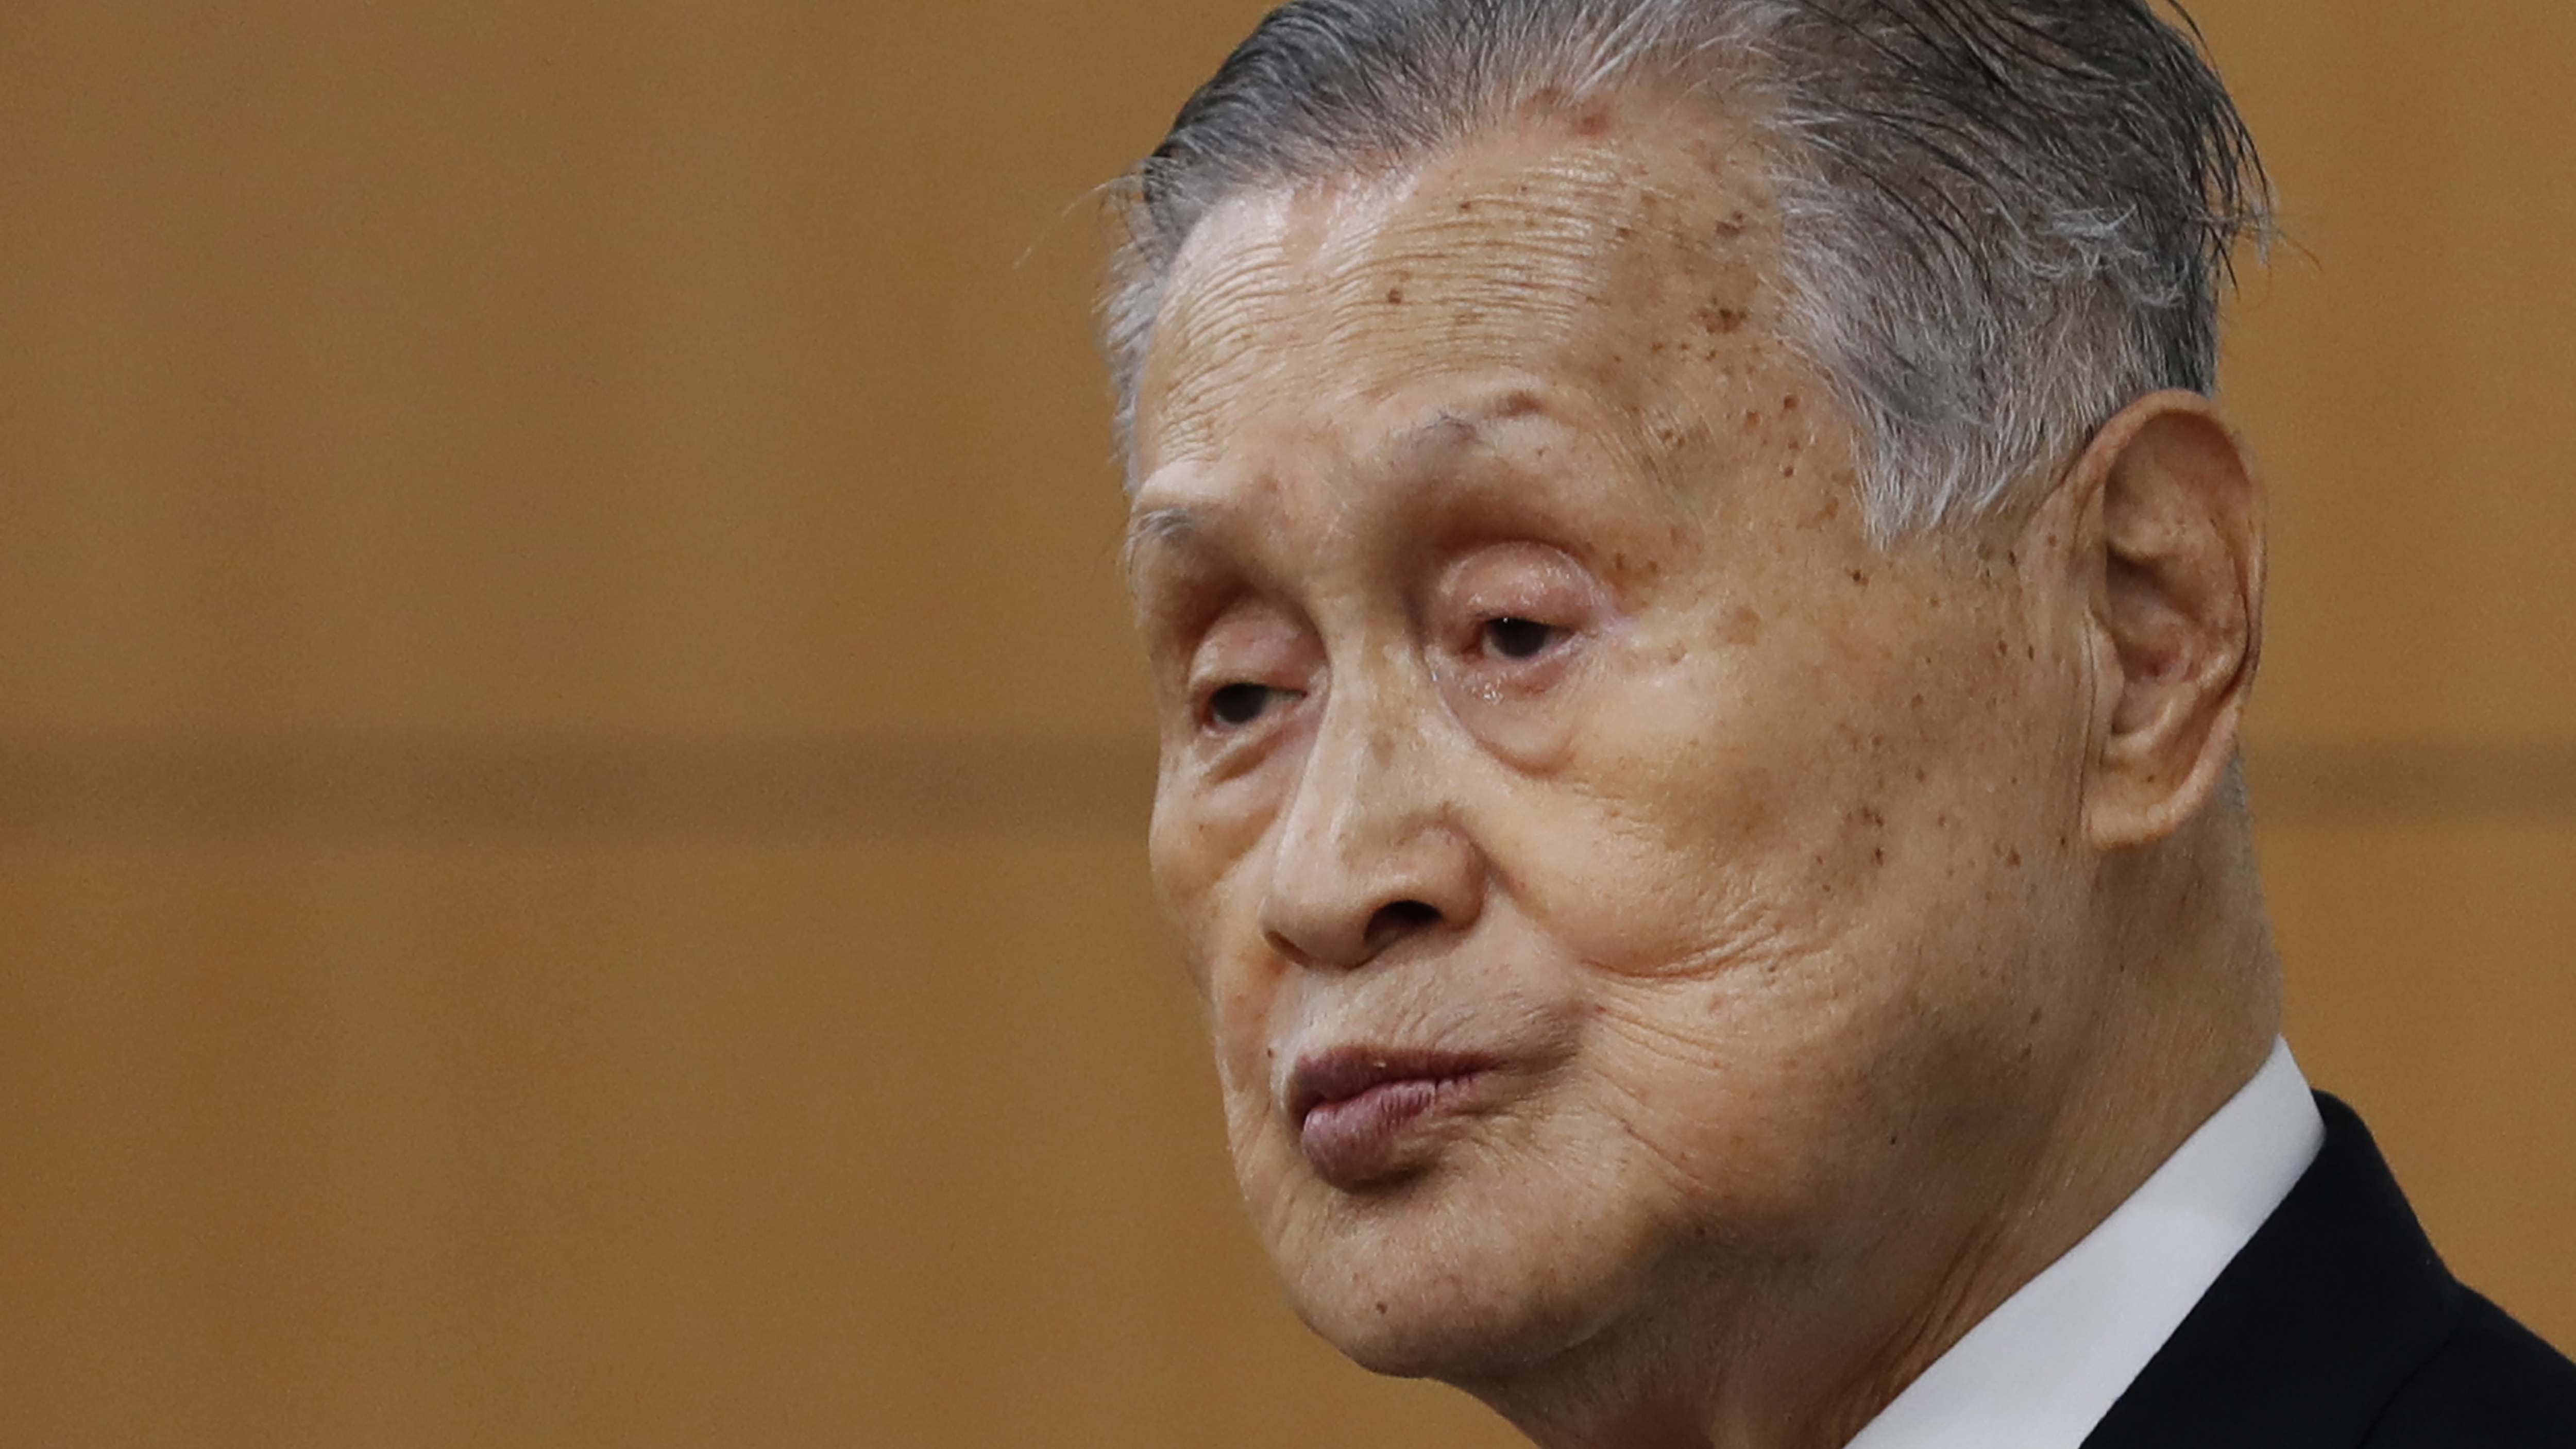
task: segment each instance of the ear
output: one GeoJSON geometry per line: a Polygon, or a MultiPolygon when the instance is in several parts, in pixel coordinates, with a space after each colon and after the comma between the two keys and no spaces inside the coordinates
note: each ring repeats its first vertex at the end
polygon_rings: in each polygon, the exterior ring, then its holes
{"type": "Polygon", "coordinates": [[[2204,807],[2236,753],[2239,722],[2260,654],[2265,567],[2264,500],[2246,449],[2206,397],[2169,390],[2141,399],[2107,423],[2064,482],[2083,496],[2080,567],[2090,583],[2089,648],[2096,685],[2084,816],[2093,847],[2106,852],[2142,846],[2171,834],[2204,807]]]}

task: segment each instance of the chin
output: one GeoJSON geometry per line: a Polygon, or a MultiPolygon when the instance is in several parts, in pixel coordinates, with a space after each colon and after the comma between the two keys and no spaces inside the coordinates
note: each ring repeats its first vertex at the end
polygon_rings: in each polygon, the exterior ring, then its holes
{"type": "Polygon", "coordinates": [[[1291,1304],[1310,1329],[1359,1365],[1382,1375],[1463,1383],[1508,1379],[1578,1349],[1617,1322],[1646,1275],[1604,1225],[1569,1221],[1525,1190],[1499,1195],[1455,1174],[1438,1175],[1375,1193],[1347,1194],[1311,1182],[1291,1212],[1298,1220],[1272,1236],[1272,1248],[1291,1304]]]}
{"type": "Polygon", "coordinates": [[[1322,1293],[1290,1288],[1290,1301],[1310,1329],[1352,1362],[1378,1375],[1461,1384],[1506,1379],[1571,1350],[1586,1337],[1581,1315],[1565,1313],[1560,1305],[1531,1304],[1504,1289],[1459,1283],[1437,1265],[1423,1265],[1406,1273],[1338,1282],[1322,1293]]]}

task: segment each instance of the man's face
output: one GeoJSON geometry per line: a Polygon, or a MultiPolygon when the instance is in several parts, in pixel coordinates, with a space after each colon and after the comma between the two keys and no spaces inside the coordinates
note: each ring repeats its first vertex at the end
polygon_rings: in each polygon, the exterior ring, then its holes
{"type": "Polygon", "coordinates": [[[1132,575],[1158,681],[1163,752],[1152,867],[1210,1017],[1232,1148],[1249,1206],[1303,1315],[1373,1368],[1482,1379],[1681,1317],[1773,1333],[1841,1262],[1951,1263],[2046,1120],[2088,1004],[2062,971],[2063,901],[2082,890],[2078,786],[2090,700],[2076,640],[2010,534],[1873,548],[1859,516],[1848,422],[1783,333],[1775,214],[1754,156],[1705,113],[1634,100],[1499,136],[1389,181],[1246,195],[1209,217],[1180,261],[1144,381],[1132,575]]]}

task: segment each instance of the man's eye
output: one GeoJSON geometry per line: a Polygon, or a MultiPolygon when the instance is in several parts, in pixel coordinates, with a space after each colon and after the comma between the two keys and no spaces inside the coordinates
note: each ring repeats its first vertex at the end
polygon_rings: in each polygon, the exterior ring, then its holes
{"type": "Polygon", "coordinates": [[[1269,709],[1279,692],[1269,686],[1251,683],[1235,683],[1218,688],[1209,697],[1206,709],[1211,723],[1226,727],[1239,727],[1255,722],[1269,709]]]}
{"type": "Polygon", "coordinates": [[[1485,648],[1493,655],[1507,660],[1524,661],[1536,658],[1558,640],[1562,631],[1557,627],[1526,619],[1506,617],[1489,620],[1482,625],[1482,638],[1485,648]]]}

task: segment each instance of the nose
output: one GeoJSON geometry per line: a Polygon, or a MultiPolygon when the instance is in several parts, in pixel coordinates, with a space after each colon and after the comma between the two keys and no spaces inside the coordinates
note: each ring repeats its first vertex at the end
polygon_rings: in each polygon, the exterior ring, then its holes
{"type": "Polygon", "coordinates": [[[1331,701],[1302,767],[1294,796],[1280,818],[1262,904],[1261,925],[1272,947],[1289,960],[1324,969],[1355,970],[1407,942],[1468,927],[1481,911],[1486,862],[1459,820],[1439,750],[1420,719],[1344,695],[1331,701]]]}

